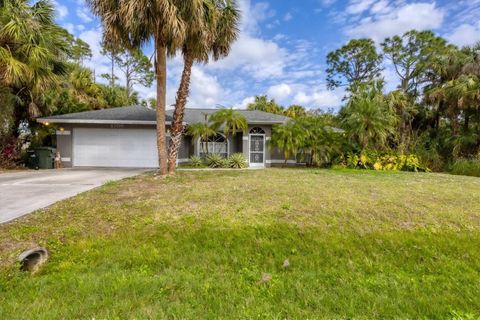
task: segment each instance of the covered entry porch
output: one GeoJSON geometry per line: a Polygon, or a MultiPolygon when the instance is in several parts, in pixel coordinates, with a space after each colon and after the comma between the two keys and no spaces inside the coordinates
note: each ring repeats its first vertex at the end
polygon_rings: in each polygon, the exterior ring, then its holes
{"type": "Polygon", "coordinates": [[[199,138],[195,141],[190,141],[193,145],[193,155],[204,157],[208,154],[216,153],[226,158],[235,153],[242,153],[248,161],[250,167],[266,167],[272,165],[271,153],[268,147],[268,142],[271,136],[271,127],[263,126],[256,126],[252,125],[244,132],[239,132],[235,135],[231,135],[227,138],[222,132],[217,132],[217,134],[209,138],[208,141],[203,141],[199,138]]]}

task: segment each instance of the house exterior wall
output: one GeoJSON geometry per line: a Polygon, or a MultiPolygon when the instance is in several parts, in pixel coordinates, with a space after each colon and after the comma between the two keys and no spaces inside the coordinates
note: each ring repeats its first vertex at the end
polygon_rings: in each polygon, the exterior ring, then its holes
{"type": "MultiPolygon", "coordinates": [[[[283,154],[279,149],[270,147],[270,141],[272,133],[272,125],[263,125],[251,124],[245,132],[233,136],[229,136],[229,154],[239,153],[243,153],[247,160],[249,161],[250,152],[249,147],[249,134],[252,129],[256,127],[262,128],[265,132],[265,166],[267,167],[284,164],[284,159],[283,154]]],[[[56,124],[57,132],[57,151],[60,153],[64,167],[68,168],[73,166],[73,141],[75,132],[74,128],[106,128],[119,129],[123,128],[127,130],[129,129],[150,128],[155,131],[155,126],[151,125],[121,125],[69,124],[56,124]]],[[[183,163],[188,162],[191,156],[200,154],[198,140],[194,141],[190,136],[183,136],[178,156],[178,163],[183,163]]],[[[295,164],[295,160],[289,160],[287,164],[295,164]]]]}

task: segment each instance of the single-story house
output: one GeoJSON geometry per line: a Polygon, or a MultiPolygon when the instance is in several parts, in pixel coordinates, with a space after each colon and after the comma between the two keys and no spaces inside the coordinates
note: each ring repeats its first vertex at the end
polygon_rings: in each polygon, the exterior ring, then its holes
{"type": "MultiPolygon", "coordinates": [[[[57,140],[57,149],[65,167],[121,167],[154,168],[158,167],[158,162],[156,136],[156,111],[149,108],[137,106],[106,109],[39,118],[37,121],[46,125],[54,125],[56,129],[57,140]]],[[[219,132],[208,140],[208,149],[210,153],[217,153],[226,157],[234,153],[243,153],[249,162],[250,166],[268,167],[274,164],[284,164],[283,152],[268,147],[273,125],[286,123],[290,118],[269,113],[258,111],[238,110],[248,121],[248,129],[244,132],[238,132],[235,136],[231,135],[227,140],[223,133],[219,132]]],[[[190,157],[194,155],[202,156],[202,151],[200,139],[195,140],[186,134],[182,139],[182,144],[178,158],[178,163],[188,162],[190,157]]],[[[217,111],[216,109],[186,109],[184,121],[186,125],[205,121],[205,117],[217,111]]],[[[173,110],[169,110],[166,117],[167,135],[171,125],[173,110]]],[[[288,163],[296,163],[292,159],[288,163]]]]}

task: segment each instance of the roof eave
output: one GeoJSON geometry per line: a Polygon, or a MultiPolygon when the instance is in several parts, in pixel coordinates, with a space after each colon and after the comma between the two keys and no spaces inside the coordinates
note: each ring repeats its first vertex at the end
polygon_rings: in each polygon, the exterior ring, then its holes
{"type": "MultiPolygon", "coordinates": [[[[43,124],[47,123],[70,124],[115,124],[138,125],[156,125],[156,121],[149,121],[127,120],[103,120],[81,119],[66,119],[44,118],[40,118],[35,121],[43,124]]],[[[164,124],[171,125],[171,121],[166,121],[164,124]]]]}

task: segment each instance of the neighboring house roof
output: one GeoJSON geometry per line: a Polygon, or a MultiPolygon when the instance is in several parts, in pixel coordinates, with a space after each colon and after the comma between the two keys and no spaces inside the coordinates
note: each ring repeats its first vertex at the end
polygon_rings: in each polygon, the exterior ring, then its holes
{"type": "MultiPolygon", "coordinates": [[[[37,122],[44,123],[63,123],[86,124],[156,124],[156,111],[146,107],[138,106],[134,106],[130,107],[122,107],[105,109],[75,113],[46,117],[37,119],[37,122]]],[[[168,115],[166,118],[167,124],[171,123],[171,119],[168,115]]]]}
{"type": "MultiPolygon", "coordinates": [[[[39,118],[36,122],[45,123],[61,123],[86,124],[156,124],[156,111],[147,107],[135,106],[133,107],[121,107],[75,113],[39,118]]],[[[290,119],[287,117],[260,111],[237,110],[247,118],[248,124],[281,124],[286,122],[290,119]]],[[[217,109],[192,109],[186,108],[185,113],[184,122],[187,124],[205,122],[205,114],[209,115],[219,110],[217,109]]],[[[173,110],[166,110],[166,123],[171,124],[173,114],[173,110]]]]}
{"type": "MultiPolygon", "coordinates": [[[[246,118],[249,124],[282,124],[287,122],[290,118],[283,116],[256,110],[236,110],[240,113],[246,118]]],[[[220,109],[202,109],[186,108],[185,111],[184,121],[188,124],[197,123],[203,123],[205,120],[205,115],[210,115],[214,113],[220,109]]],[[[173,116],[173,110],[167,110],[167,115],[173,116]]]]}

